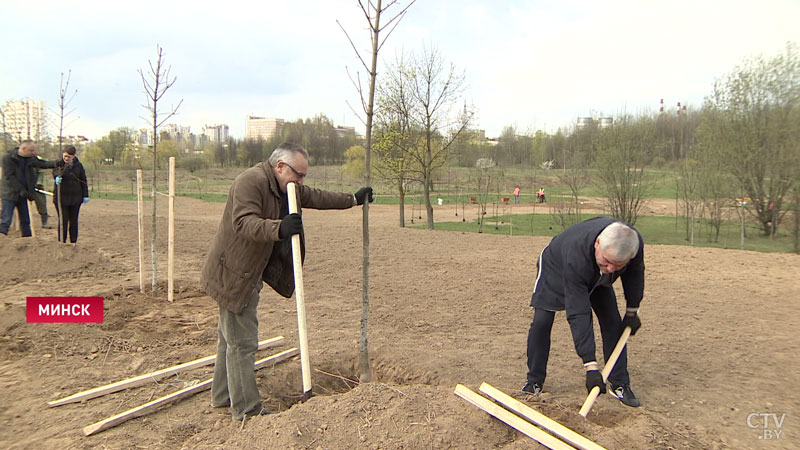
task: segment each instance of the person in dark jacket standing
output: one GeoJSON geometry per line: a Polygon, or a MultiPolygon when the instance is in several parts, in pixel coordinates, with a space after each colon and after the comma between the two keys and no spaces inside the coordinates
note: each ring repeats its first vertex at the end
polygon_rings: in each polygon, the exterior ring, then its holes
{"type": "Polygon", "coordinates": [[[89,201],[87,177],[83,166],[76,156],[76,149],[72,144],[63,148],[62,160],[58,161],[54,173],[56,187],[54,191],[54,201],[59,217],[59,242],[66,242],[68,230],[70,243],[76,243],[78,238],[78,219],[81,205],[89,201]]]}
{"type": "Polygon", "coordinates": [[[290,236],[300,233],[302,250],[304,241],[303,227],[300,214],[289,214],[288,207],[287,184],[293,182],[297,184],[298,205],[303,208],[322,209],[347,209],[373,199],[371,187],[361,188],[354,194],[332,192],[308,187],[303,184],[308,168],[308,153],[302,146],[284,142],[276,148],[268,159],[246,170],[236,177],[230,189],[221,222],[209,250],[202,272],[202,282],[205,292],[217,302],[219,307],[218,346],[211,392],[213,407],[230,407],[233,419],[239,421],[247,417],[269,413],[263,407],[254,372],[255,355],[258,344],[258,325],[257,310],[260,292],[265,282],[281,295],[288,298],[294,293],[294,277],[290,236]]]}
{"type": "MultiPolygon", "coordinates": [[[[537,264],[538,273],[531,302],[535,314],[529,331],[527,348],[528,368],[527,381],[522,390],[534,394],[540,393],[546,377],[546,369],[550,347],[550,334],[556,311],[565,310],[577,354],[582,359],[586,375],[586,387],[589,392],[595,385],[605,394],[606,386],[596,360],[592,313],[596,313],[601,330],[604,358],[608,360],[625,327],[631,326],[631,335],[642,325],[637,313],[644,291],[644,270],[643,241],[640,234],[632,227],[615,219],[599,217],[572,226],[557,235],[541,253],[537,264]],[[612,283],[621,277],[626,303],[626,315],[621,319],[612,283]]],[[[627,369],[627,351],[623,350],[608,378],[612,395],[628,406],[636,407],[641,404],[630,387],[630,381],[627,369]]]]}
{"type": "Polygon", "coordinates": [[[23,237],[28,237],[32,236],[28,208],[28,200],[34,200],[35,196],[34,187],[36,183],[34,168],[54,168],[56,163],[52,161],[47,161],[34,157],[35,151],[35,143],[30,140],[25,140],[17,147],[5,154],[2,159],[2,179],[0,183],[0,197],[2,197],[2,210],[0,224],[0,235],[7,235],[12,221],[15,207],[19,215],[20,232],[23,237]]]}

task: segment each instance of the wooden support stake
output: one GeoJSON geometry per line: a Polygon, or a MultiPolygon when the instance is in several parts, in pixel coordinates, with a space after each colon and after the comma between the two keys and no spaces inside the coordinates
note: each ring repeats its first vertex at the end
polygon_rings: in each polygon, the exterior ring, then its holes
{"type": "Polygon", "coordinates": [[[559,450],[563,449],[565,450],[574,449],[574,447],[547,433],[521,418],[471,390],[465,386],[458,384],[454,392],[455,394],[477,407],[500,420],[520,432],[530,437],[548,448],[559,450]]]}
{"type": "Polygon", "coordinates": [[[137,179],[137,209],[138,231],[138,252],[139,274],[139,283],[140,293],[144,293],[144,278],[143,267],[144,263],[143,232],[143,202],[142,169],[137,169],[136,173],[137,179]]]}
{"type": "Polygon", "coordinates": [[[500,403],[508,409],[514,412],[545,429],[570,444],[579,449],[586,450],[605,450],[605,448],[541,413],[490,385],[484,382],[480,387],[479,391],[500,403]]]}
{"type": "MultiPolygon", "coordinates": [[[[626,326],[611,355],[605,364],[602,373],[603,381],[606,381],[616,362],[625,346],[628,339],[631,333],[631,328],[626,326]]],[[[600,392],[600,387],[595,386],[589,394],[579,412],[579,414],[585,418],[588,414],[600,392]]]]}
{"type": "MultiPolygon", "coordinates": [[[[210,389],[213,379],[209,379],[204,381],[142,405],[128,410],[83,428],[84,436],[88,436],[113,427],[128,420],[148,414],[160,406],[177,401],[203,391],[210,389]]],[[[298,354],[297,348],[293,348],[261,360],[255,363],[254,369],[257,370],[269,364],[274,364],[287,359],[298,354]]]]}
{"type": "Polygon", "coordinates": [[[175,229],[174,224],[174,206],[175,184],[175,157],[169,157],[169,189],[168,212],[168,301],[173,303],[174,297],[174,234],[175,229]]]}
{"type": "MultiPolygon", "coordinates": [[[[311,370],[308,347],[308,342],[303,279],[300,235],[296,234],[291,237],[295,287],[296,307],[297,311],[300,346],[301,366],[303,383],[304,399],[309,399],[312,393],[311,370]]],[[[289,204],[289,213],[299,213],[295,183],[287,183],[287,193],[289,204]]]]}
{"type": "Polygon", "coordinates": [[[31,237],[33,238],[37,237],[36,236],[34,221],[33,216],[32,207],[35,207],[35,203],[33,200],[29,200],[28,203],[28,212],[29,222],[31,233],[31,237]]]}
{"type": "MultiPolygon", "coordinates": [[[[122,390],[138,386],[159,380],[178,373],[184,371],[208,365],[214,363],[216,355],[209,356],[166,368],[153,372],[126,379],[110,384],[79,392],[75,394],[54,401],[48,402],[48,407],[53,407],[76,402],[87,400],[122,390]]],[[[279,336],[259,342],[259,350],[269,347],[283,340],[284,336],[279,336]]]]}

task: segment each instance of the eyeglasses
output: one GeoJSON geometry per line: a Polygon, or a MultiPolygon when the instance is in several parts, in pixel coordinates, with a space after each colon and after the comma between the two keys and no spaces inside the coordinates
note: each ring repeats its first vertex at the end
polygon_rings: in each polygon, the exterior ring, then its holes
{"type": "Polygon", "coordinates": [[[284,161],[282,161],[285,165],[289,167],[295,174],[295,175],[301,179],[305,178],[307,175],[307,173],[303,173],[299,172],[295,169],[289,164],[284,161]]]}

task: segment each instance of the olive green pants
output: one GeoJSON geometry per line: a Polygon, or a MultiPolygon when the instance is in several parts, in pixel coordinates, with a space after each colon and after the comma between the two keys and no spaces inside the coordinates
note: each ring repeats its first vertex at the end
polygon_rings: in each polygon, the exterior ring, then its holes
{"type": "Polygon", "coordinates": [[[255,356],[258,346],[258,325],[257,308],[259,301],[259,292],[264,284],[260,283],[252,291],[245,308],[239,315],[224,308],[219,307],[218,338],[218,346],[212,386],[212,406],[217,407],[230,406],[233,420],[240,421],[246,416],[256,414],[262,410],[261,396],[258,389],[254,368],[255,356]]]}

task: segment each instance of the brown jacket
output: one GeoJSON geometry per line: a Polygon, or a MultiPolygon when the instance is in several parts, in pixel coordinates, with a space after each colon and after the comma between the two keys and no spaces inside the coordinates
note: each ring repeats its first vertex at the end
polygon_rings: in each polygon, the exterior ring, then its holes
{"type": "MultiPolygon", "coordinates": [[[[202,283],[206,293],[217,301],[219,305],[237,314],[245,308],[248,295],[261,279],[286,298],[294,293],[294,278],[291,251],[278,253],[267,271],[274,244],[280,241],[279,234],[282,193],[269,163],[265,161],[242,172],[232,183],[220,225],[210,247],[202,272],[202,283]]],[[[298,185],[298,207],[317,209],[346,209],[353,206],[353,195],[328,191],[298,185]]],[[[283,249],[289,244],[282,242],[283,249]]]]}

